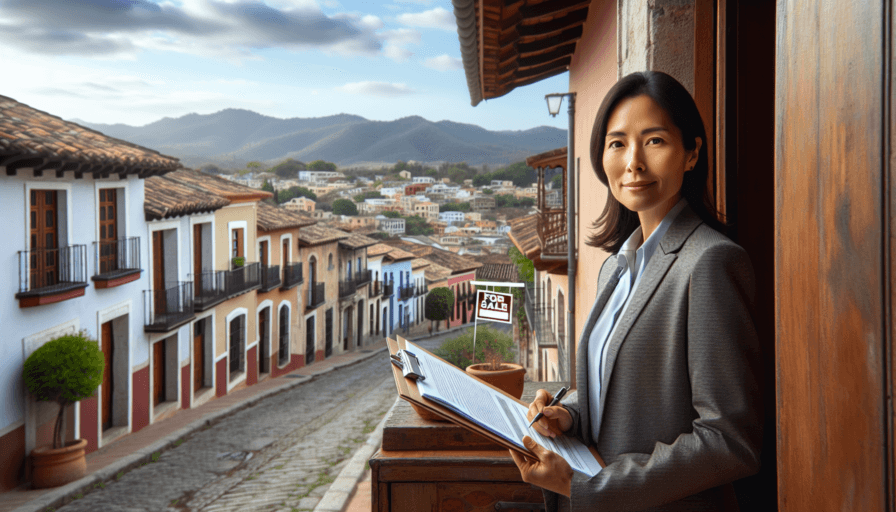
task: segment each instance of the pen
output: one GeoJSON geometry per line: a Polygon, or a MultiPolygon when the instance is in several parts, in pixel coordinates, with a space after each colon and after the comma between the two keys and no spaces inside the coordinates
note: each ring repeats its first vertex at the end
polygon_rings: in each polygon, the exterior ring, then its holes
{"type": "MultiPolygon", "coordinates": [[[[565,395],[568,390],[568,387],[563,387],[556,394],[553,399],[547,407],[551,407],[557,405],[559,402],[565,395]]],[[[534,423],[539,420],[544,416],[543,411],[537,414],[530,423],[527,428],[531,428],[534,423]]]]}

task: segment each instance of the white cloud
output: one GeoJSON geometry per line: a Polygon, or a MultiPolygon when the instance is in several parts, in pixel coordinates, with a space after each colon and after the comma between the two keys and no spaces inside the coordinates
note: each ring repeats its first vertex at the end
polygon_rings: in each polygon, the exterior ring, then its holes
{"type": "Polygon", "coordinates": [[[269,48],[283,48],[297,51],[312,49],[330,50],[357,55],[377,55],[383,48],[383,37],[375,33],[385,25],[377,16],[343,13],[327,16],[315,0],[196,0],[184,0],[178,4],[168,1],[159,4],[146,0],[68,0],[61,2],[46,0],[4,0],[0,18],[0,45],[17,48],[33,54],[57,55],[81,55],[90,57],[131,58],[142,50],[153,49],[235,59],[251,58],[254,51],[269,48]]]}
{"type": "Polygon", "coordinates": [[[408,13],[397,15],[396,20],[400,23],[407,26],[425,28],[431,28],[452,31],[456,31],[457,27],[456,23],[456,19],[453,13],[441,7],[436,8],[418,13],[408,13]]]}
{"type": "Polygon", "coordinates": [[[421,40],[421,35],[419,31],[412,29],[403,28],[383,31],[378,34],[383,38],[385,46],[382,53],[387,57],[397,62],[406,62],[414,53],[405,47],[409,45],[419,45],[421,40]]]}
{"type": "Polygon", "coordinates": [[[410,95],[416,92],[402,83],[375,82],[373,81],[364,81],[360,82],[348,83],[338,88],[338,90],[348,93],[384,97],[396,97],[410,95]]]}
{"type": "Polygon", "coordinates": [[[386,45],[384,48],[383,53],[385,56],[397,62],[404,62],[408,60],[414,54],[411,51],[396,45],[386,45]]]}
{"type": "Polygon", "coordinates": [[[424,66],[440,71],[445,71],[462,69],[463,65],[461,59],[449,56],[450,55],[445,54],[439,56],[425,59],[423,62],[424,66]]]}

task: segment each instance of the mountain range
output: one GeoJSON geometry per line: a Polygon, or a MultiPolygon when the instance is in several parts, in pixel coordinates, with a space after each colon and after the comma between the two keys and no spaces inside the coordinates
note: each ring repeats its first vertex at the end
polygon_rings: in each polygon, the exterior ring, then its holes
{"type": "Polygon", "coordinates": [[[240,167],[253,160],[272,165],[289,158],[307,162],[318,160],[333,162],[340,166],[375,167],[413,160],[426,163],[449,162],[465,162],[471,165],[505,165],[545,151],[565,146],[567,142],[566,130],[543,126],[521,131],[490,131],[476,125],[446,121],[432,122],[416,115],[391,121],[372,121],[356,115],[344,114],[315,118],[276,118],[241,109],[227,109],[208,115],[190,114],[175,118],[168,117],[140,127],[121,124],[99,124],[77,120],[73,121],[107,135],[138,144],[181,159],[184,166],[195,167],[207,163],[213,163],[227,167],[240,167]]]}

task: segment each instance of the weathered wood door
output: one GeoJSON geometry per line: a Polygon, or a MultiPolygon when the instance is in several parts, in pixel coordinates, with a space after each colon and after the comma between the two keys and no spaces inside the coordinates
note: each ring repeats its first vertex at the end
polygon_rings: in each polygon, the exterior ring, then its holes
{"type": "Polygon", "coordinates": [[[152,395],[153,405],[157,406],[166,400],[165,386],[166,376],[165,359],[166,361],[166,341],[162,340],[153,344],[153,388],[152,395]]]}
{"type": "Polygon", "coordinates": [[[893,511],[892,372],[892,286],[896,260],[891,252],[894,178],[890,170],[892,122],[892,43],[889,18],[893,13],[891,1],[843,2],[832,0],[778,0],[776,30],[775,175],[775,273],[778,421],[778,498],[780,511],[893,511]]]}
{"type": "Polygon", "coordinates": [[[197,392],[203,387],[204,377],[205,345],[205,339],[204,326],[206,319],[194,322],[193,353],[193,391],[197,392]]]}
{"type": "Polygon", "coordinates": [[[57,190],[39,190],[31,189],[30,194],[30,251],[30,287],[33,289],[57,284],[59,260],[58,251],[52,250],[57,248],[58,234],[58,213],[57,190]]]}
{"type": "Polygon", "coordinates": [[[315,326],[315,316],[312,316],[306,319],[306,338],[305,361],[305,365],[312,363],[315,358],[316,339],[315,326]]]}
{"type": "Polygon", "coordinates": [[[123,248],[119,248],[116,243],[118,234],[117,223],[117,196],[116,189],[100,189],[99,194],[99,200],[100,256],[100,273],[107,273],[117,270],[118,266],[118,252],[123,248]]]}
{"type": "Polygon", "coordinates": [[[104,358],[101,405],[101,415],[102,431],[112,427],[113,417],[112,411],[113,407],[113,392],[114,388],[113,369],[114,345],[112,321],[109,321],[102,324],[101,329],[101,348],[104,358]]]}
{"type": "Polygon", "coordinates": [[[240,257],[244,256],[244,242],[243,229],[241,228],[231,230],[232,231],[231,250],[233,258],[240,257]]]}
{"type": "Polygon", "coordinates": [[[325,314],[325,353],[324,357],[330,357],[332,353],[333,343],[333,308],[328,308],[325,314]]]}
{"type": "Polygon", "coordinates": [[[290,253],[289,248],[289,239],[284,239],[282,242],[282,252],[281,256],[282,266],[286,267],[285,266],[291,262],[289,257],[290,253]]]}
{"type": "Polygon", "coordinates": [[[198,297],[202,289],[202,224],[195,224],[193,227],[193,281],[194,295],[198,297]]]}
{"type": "Polygon", "coordinates": [[[152,241],[153,245],[152,252],[153,279],[152,292],[155,315],[163,315],[166,311],[165,276],[164,245],[164,240],[163,231],[158,230],[152,232],[152,241]]]}
{"type": "Polygon", "coordinates": [[[260,242],[259,247],[259,260],[262,265],[268,265],[268,241],[264,241],[260,242]]]}
{"type": "Polygon", "coordinates": [[[289,320],[289,309],[281,306],[279,316],[279,327],[278,331],[279,337],[278,342],[279,360],[281,364],[288,362],[289,352],[290,329],[289,320]]]}

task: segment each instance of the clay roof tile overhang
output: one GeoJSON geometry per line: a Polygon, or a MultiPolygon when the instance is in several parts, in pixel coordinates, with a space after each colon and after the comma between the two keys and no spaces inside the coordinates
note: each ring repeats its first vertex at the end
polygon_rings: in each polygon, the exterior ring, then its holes
{"type": "Polygon", "coordinates": [[[531,156],[526,159],[526,164],[534,169],[543,168],[553,169],[559,167],[566,167],[567,163],[567,147],[562,147],[531,156]]]}
{"type": "Polygon", "coordinates": [[[463,62],[472,106],[484,100],[503,96],[517,87],[527,85],[567,71],[576,47],[577,41],[581,38],[591,0],[452,0],[463,62]]]}
{"type": "Polygon", "coordinates": [[[483,264],[474,259],[458,255],[452,252],[443,250],[433,247],[402,241],[395,241],[391,240],[387,243],[392,246],[411,253],[417,257],[421,257],[451,270],[453,275],[460,274],[474,270],[482,266],[483,264]]]}
{"type": "Polygon", "coordinates": [[[411,261],[412,266],[412,270],[416,270],[422,268],[428,267],[431,263],[429,261],[423,258],[416,258],[411,261]]]}
{"type": "Polygon", "coordinates": [[[244,185],[209,174],[197,172],[179,174],[178,179],[189,185],[197,187],[209,192],[223,197],[227,199],[232,203],[254,202],[273,197],[272,193],[258,189],[254,189],[244,185]]]}
{"type": "Polygon", "coordinates": [[[62,178],[65,171],[73,171],[76,179],[82,178],[83,174],[90,174],[97,178],[104,178],[116,173],[122,180],[128,175],[136,175],[142,178],[154,175],[159,175],[182,168],[178,159],[132,143],[111,137],[33,108],[5,96],[0,96],[0,166],[5,167],[7,175],[14,176],[20,168],[34,168],[34,176],[42,176],[45,171],[55,172],[56,178],[62,178]]]}
{"type": "Polygon", "coordinates": [[[312,246],[338,242],[349,237],[349,233],[317,225],[307,227],[301,228],[298,237],[300,246],[312,246]]]}
{"type": "Polygon", "coordinates": [[[314,225],[317,221],[309,216],[280,207],[274,206],[264,202],[258,202],[256,223],[259,230],[263,232],[294,228],[300,228],[314,225]]]}
{"type": "Polygon", "coordinates": [[[356,250],[375,245],[380,242],[376,240],[358,233],[351,233],[349,237],[339,241],[339,245],[352,250],[356,250]]]}
{"type": "Polygon", "coordinates": [[[144,214],[147,221],[160,220],[186,215],[199,214],[211,212],[230,204],[230,201],[222,197],[185,184],[179,181],[175,176],[189,171],[182,170],[162,176],[153,176],[145,179],[144,198],[144,214]]]}

